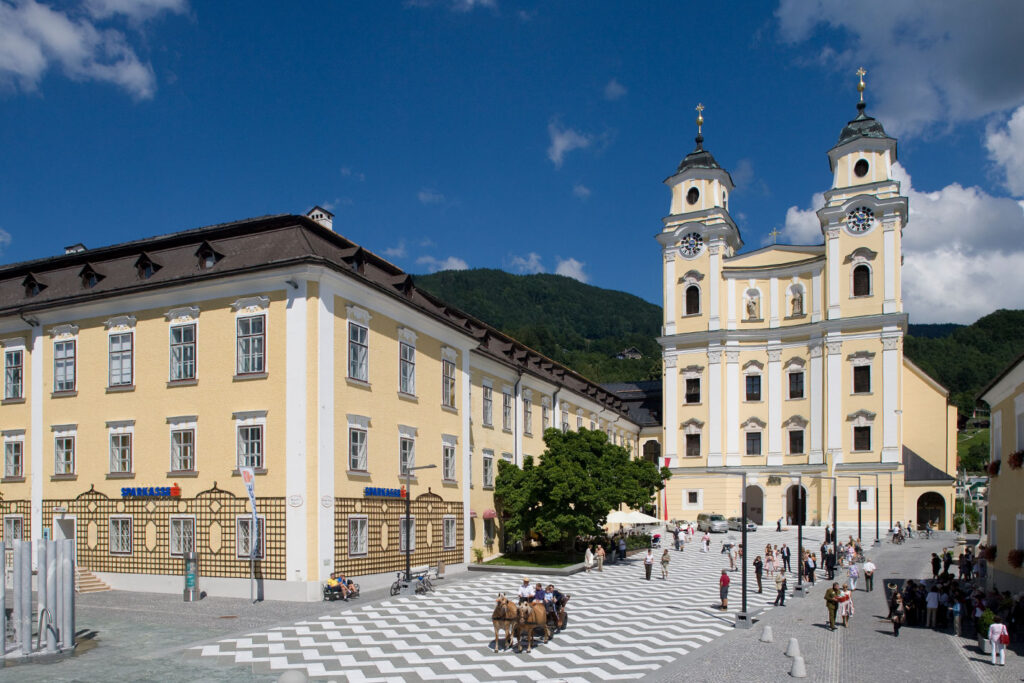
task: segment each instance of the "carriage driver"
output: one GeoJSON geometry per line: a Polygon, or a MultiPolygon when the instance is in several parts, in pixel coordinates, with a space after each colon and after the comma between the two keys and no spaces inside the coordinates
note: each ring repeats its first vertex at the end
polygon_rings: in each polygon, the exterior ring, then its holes
{"type": "Polygon", "coordinates": [[[535,594],[535,590],[530,584],[530,579],[527,577],[523,577],[523,583],[520,587],[518,592],[519,598],[519,604],[528,603],[532,601],[535,594]]]}

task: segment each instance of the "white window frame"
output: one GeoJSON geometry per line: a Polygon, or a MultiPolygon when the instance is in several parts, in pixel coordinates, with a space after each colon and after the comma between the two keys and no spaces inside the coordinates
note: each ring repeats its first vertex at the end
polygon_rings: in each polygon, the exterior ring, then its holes
{"type": "Polygon", "coordinates": [[[483,449],[482,454],[482,484],[483,488],[488,489],[493,488],[494,484],[494,474],[495,468],[494,451],[490,449],[483,449]]]}
{"type": "Polygon", "coordinates": [[[369,351],[370,313],[364,309],[350,304],[347,307],[347,378],[359,382],[369,383],[369,351]]]}
{"type": "Polygon", "coordinates": [[[873,268],[869,262],[862,257],[855,257],[850,265],[849,274],[849,299],[865,299],[874,295],[874,275],[873,268]],[[859,295],[855,294],[855,270],[861,266],[867,267],[868,275],[868,293],[859,295]]]}
{"type": "Polygon", "coordinates": [[[9,543],[15,540],[24,540],[24,515],[20,514],[10,514],[4,515],[3,522],[3,542],[9,543]]]}
{"type": "Polygon", "coordinates": [[[411,530],[411,544],[410,551],[415,553],[416,547],[416,519],[415,515],[411,515],[408,520],[408,528],[406,524],[407,518],[403,513],[399,521],[399,552],[402,553],[406,552],[406,547],[408,530],[411,530]]]}
{"type": "MultiPolygon", "coordinates": [[[[110,515],[108,522],[108,552],[110,555],[123,556],[131,556],[133,553],[133,547],[134,521],[132,515],[110,515]],[[128,547],[126,551],[118,542],[118,549],[115,551],[114,542],[115,535],[114,530],[115,522],[121,523],[128,522],[128,532],[127,539],[128,547]]],[[[123,540],[124,537],[120,529],[116,537],[123,540]]]]}
{"type": "Polygon", "coordinates": [[[744,436],[743,451],[743,457],[760,457],[765,455],[765,450],[764,433],[766,424],[756,417],[750,417],[739,427],[744,436]],[[747,438],[749,434],[759,434],[759,453],[749,453],[747,446],[747,438]]]}
{"type": "Polygon", "coordinates": [[[442,520],[443,528],[442,541],[444,550],[451,550],[456,548],[457,538],[457,522],[455,517],[450,515],[445,515],[442,520]]]}
{"type": "Polygon", "coordinates": [[[695,435],[699,438],[701,450],[703,446],[702,432],[704,423],[696,418],[691,418],[681,425],[684,436],[683,443],[683,457],[700,457],[703,451],[700,451],[697,456],[690,456],[687,451],[687,436],[691,436],[695,435]]]}
{"type": "Polygon", "coordinates": [[[457,482],[457,436],[444,434],[442,437],[442,479],[446,482],[457,482]]]}
{"type": "Polygon", "coordinates": [[[682,313],[682,317],[689,317],[700,316],[702,312],[702,291],[700,285],[695,281],[687,279],[683,282],[681,307],[682,313]],[[688,293],[691,288],[696,290],[697,294],[697,310],[693,312],[688,311],[687,306],[688,293]]]}
{"type": "Polygon", "coordinates": [[[76,470],[77,460],[76,456],[77,436],[77,425],[54,425],[50,427],[53,433],[54,453],[54,476],[72,476],[76,474],[76,470]],[[70,470],[63,470],[57,466],[63,463],[58,463],[58,440],[70,439],[71,448],[70,451],[70,470]]]}
{"type": "Polygon", "coordinates": [[[482,425],[485,427],[493,427],[493,387],[490,380],[485,379],[482,383],[482,425]]]}
{"type": "Polygon", "coordinates": [[[112,329],[108,331],[108,387],[131,387],[134,383],[134,329],[125,329],[112,329]],[[127,348],[123,345],[127,339],[127,348]],[[117,343],[118,348],[114,349],[117,343]]]}
{"type": "Polygon", "coordinates": [[[399,385],[398,390],[402,395],[416,396],[416,343],[417,337],[416,333],[406,327],[398,327],[399,363],[399,385]]]}
{"type": "Polygon", "coordinates": [[[240,377],[257,377],[267,374],[269,370],[269,333],[270,321],[269,308],[270,298],[265,296],[255,296],[240,299],[232,303],[231,307],[235,312],[235,376],[240,377]],[[240,326],[243,319],[251,320],[258,317],[262,317],[262,332],[257,335],[252,333],[251,326],[248,334],[242,336],[240,326]],[[251,347],[243,350],[243,339],[258,339],[262,339],[258,350],[251,347]],[[255,369],[252,364],[247,368],[243,368],[243,359],[257,359],[261,362],[259,369],[255,369]]]}
{"type": "Polygon", "coordinates": [[[169,382],[180,382],[191,381],[197,379],[198,359],[198,325],[195,321],[171,324],[168,329],[169,353],[169,382]],[[191,331],[192,341],[175,341],[174,337],[176,333],[180,334],[183,340],[187,330],[191,331]],[[191,349],[191,359],[186,359],[189,349],[191,349]],[[175,357],[178,350],[178,358],[175,357]],[[187,371],[191,366],[191,372],[187,371]]]}
{"type": "Polygon", "coordinates": [[[542,397],[542,431],[545,431],[551,427],[551,411],[550,398],[546,397],[542,397]]]}
{"type": "MultiPolygon", "coordinates": [[[[874,486],[869,486],[861,485],[859,489],[867,491],[867,500],[861,504],[861,510],[873,510],[875,505],[876,492],[874,486]]],[[[858,506],[856,498],[858,488],[856,484],[848,487],[848,510],[856,510],[858,506]]]]}
{"type": "Polygon", "coordinates": [[[752,360],[744,364],[743,368],[743,377],[742,398],[743,402],[750,403],[763,403],[765,398],[764,365],[758,361],[752,360]],[[748,398],[747,383],[749,377],[758,377],[758,398],[754,399],[748,398]]]}
{"type": "Polygon", "coordinates": [[[681,505],[682,509],[687,510],[698,510],[703,509],[703,489],[684,489],[682,492],[681,505]],[[697,503],[689,503],[689,493],[697,493],[697,503]]]}
{"type": "Polygon", "coordinates": [[[532,401],[532,393],[528,390],[523,393],[522,403],[523,405],[523,434],[526,436],[531,436],[532,434],[533,406],[532,401]]]}
{"type": "Polygon", "coordinates": [[[402,425],[398,425],[399,437],[398,449],[399,457],[398,467],[399,471],[399,477],[404,479],[407,475],[416,478],[415,470],[410,468],[415,468],[416,438],[418,431],[415,427],[411,427],[402,425]]]}
{"type": "Polygon", "coordinates": [[[351,414],[347,414],[348,434],[346,439],[348,456],[347,463],[347,471],[357,473],[369,473],[368,441],[370,422],[370,417],[351,414]],[[358,439],[352,438],[360,433],[362,437],[361,452],[355,450],[358,439]],[[354,459],[362,459],[364,468],[353,467],[354,459]]]}
{"type": "Polygon", "coordinates": [[[456,372],[457,350],[444,346],[441,349],[442,362],[441,360],[442,376],[442,407],[451,410],[457,410],[456,372]]]}
{"type": "MultiPolygon", "coordinates": [[[[252,514],[236,516],[235,536],[236,554],[236,559],[250,559],[250,553],[242,553],[242,540],[243,538],[242,527],[246,527],[250,544],[251,538],[252,514]]],[[[257,546],[255,559],[260,560],[265,559],[266,543],[266,527],[265,516],[257,516],[257,546]]]]}
{"type": "Polygon", "coordinates": [[[874,394],[874,384],[873,361],[875,354],[871,352],[861,351],[849,355],[847,358],[850,366],[850,395],[865,396],[874,394]],[[868,378],[868,391],[856,391],[856,368],[862,368],[867,366],[868,378]]]}
{"type": "Polygon", "coordinates": [[[505,386],[502,391],[502,408],[503,424],[502,429],[507,432],[512,432],[512,411],[513,407],[512,400],[512,388],[505,386]]]}
{"type": "Polygon", "coordinates": [[[868,453],[873,452],[874,448],[875,436],[873,428],[873,424],[876,414],[870,412],[865,410],[860,410],[847,416],[847,419],[850,423],[850,450],[854,453],[868,453]],[[869,433],[869,448],[865,450],[855,448],[856,440],[856,428],[867,427],[872,430],[869,433]]]}
{"type": "Polygon", "coordinates": [[[106,424],[108,432],[108,473],[113,474],[129,474],[134,472],[133,444],[134,440],[134,420],[126,420],[124,421],[108,421],[106,424]],[[127,454],[123,453],[125,439],[127,443],[127,454]],[[126,454],[127,463],[123,461],[126,454]]]}
{"type": "Polygon", "coordinates": [[[24,478],[25,474],[25,451],[24,446],[25,434],[25,430],[21,429],[17,430],[6,430],[2,432],[4,451],[3,478],[24,478]],[[11,463],[10,450],[19,450],[17,471],[12,472],[10,467],[11,463]]]}
{"type": "Polygon", "coordinates": [[[806,368],[806,361],[798,357],[794,357],[789,360],[785,367],[786,382],[785,386],[786,400],[806,400],[808,397],[808,392],[806,368]],[[790,377],[797,374],[802,375],[802,383],[803,395],[799,397],[792,396],[791,389],[791,381],[790,377]]]}
{"type": "Polygon", "coordinates": [[[77,390],[77,326],[74,334],[67,333],[56,336],[53,341],[53,383],[52,392],[57,393],[69,393],[77,390]],[[70,355],[66,352],[70,347],[70,355]],[[63,351],[58,351],[59,346],[63,351]],[[58,353],[62,354],[58,358],[58,353]]]}
{"type": "Polygon", "coordinates": [[[368,556],[368,517],[365,515],[349,515],[348,520],[348,557],[353,558],[365,557],[368,556]],[[353,533],[353,527],[357,529],[353,533]]]}
{"type": "Polygon", "coordinates": [[[236,452],[235,467],[253,467],[257,470],[265,471],[267,467],[267,440],[266,419],[267,411],[247,411],[234,413],[236,442],[236,452]],[[243,453],[243,440],[242,433],[244,428],[246,431],[257,426],[260,430],[260,451],[258,455],[258,464],[243,462],[243,457],[251,457],[252,454],[243,453]]]}
{"type": "Polygon", "coordinates": [[[168,548],[170,557],[183,557],[186,552],[195,552],[196,532],[196,517],[193,515],[173,515],[169,517],[168,536],[168,548]],[[186,526],[191,526],[191,548],[186,549],[182,542],[187,535],[182,533],[186,526]]]}
{"type": "Polygon", "coordinates": [[[192,473],[198,471],[198,437],[197,416],[179,416],[166,418],[169,428],[169,473],[192,473]],[[178,456],[175,451],[175,434],[191,432],[191,450],[192,468],[184,469],[177,467],[176,460],[178,456]]]}
{"type": "Polygon", "coordinates": [[[24,386],[25,372],[24,372],[26,353],[24,340],[7,341],[3,342],[4,352],[4,400],[16,400],[23,399],[25,395],[24,386]],[[12,364],[11,358],[15,353],[20,361],[12,364]]]}

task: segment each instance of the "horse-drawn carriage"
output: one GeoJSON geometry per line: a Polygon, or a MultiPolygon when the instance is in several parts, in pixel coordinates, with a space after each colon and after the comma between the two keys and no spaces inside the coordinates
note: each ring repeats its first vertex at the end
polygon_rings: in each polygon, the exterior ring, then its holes
{"type": "Polygon", "coordinates": [[[526,640],[527,652],[531,652],[536,629],[543,629],[545,643],[549,641],[554,633],[564,630],[568,619],[566,606],[571,596],[564,594],[551,611],[545,604],[537,602],[525,602],[518,605],[501,593],[496,600],[496,606],[492,615],[492,621],[494,628],[494,653],[499,651],[499,632],[505,631],[505,649],[512,647],[514,641],[517,652],[521,652],[523,641],[526,640]]]}

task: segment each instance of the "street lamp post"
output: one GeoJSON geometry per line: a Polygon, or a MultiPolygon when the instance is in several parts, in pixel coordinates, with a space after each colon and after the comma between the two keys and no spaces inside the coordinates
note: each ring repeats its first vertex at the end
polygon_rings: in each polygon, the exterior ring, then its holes
{"type": "MultiPolygon", "coordinates": [[[[830,480],[832,489],[832,494],[833,530],[831,540],[835,549],[837,541],[837,476],[819,475],[807,475],[808,479],[830,480]]],[[[803,592],[794,594],[803,596],[803,592]]],[[[802,564],[802,556],[800,560],[802,564]]]]}
{"type": "Polygon", "coordinates": [[[742,566],[741,573],[741,611],[737,614],[736,627],[750,628],[752,624],[747,609],[747,580],[748,572],[747,568],[749,551],[747,544],[747,496],[746,492],[747,486],[747,476],[745,472],[736,472],[724,470],[708,470],[713,474],[729,476],[738,476],[742,477],[741,502],[741,546],[742,550],[741,559],[742,566]]]}
{"type": "Polygon", "coordinates": [[[862,538],[862,509],[861,490],[862,492],[861,483],[861,475],[844,475],[840,474],[835,477],[853,478],[857,478],[857,500],[858,522],[858,532],[857,536],[858,540],[862,538]]]}
{"type": "Polygon", "coordinates": [[[803,549],[802,540],[802,529],[804,521],[806,506],[805,498],[803,493],[802,478],[801,474],[790,474],[791,478],[795,476],[797,480],[797,488],[795,516],[797,520],[798,530],[798,555],[797,559],[798,571],[797,569],[798,578],[797,587],[794,595],[798,595],[803,596],[802,575],[802,553],[803,549]]]}
{"type": "Polygon", "coordinates": [[[411,574],[411,548],[415,538],[410,538],[411,534],[411,489],[413,472],[420,470],[437,468],[437,464],[429,464],[420,466],[407,467],[405,473],[401,477],[405,479],[406,485],[406,494],[405,527],[406,541],[405,545],[406,565],[406,580],[407,584],[411,584],[412,579],[411,574]]]}

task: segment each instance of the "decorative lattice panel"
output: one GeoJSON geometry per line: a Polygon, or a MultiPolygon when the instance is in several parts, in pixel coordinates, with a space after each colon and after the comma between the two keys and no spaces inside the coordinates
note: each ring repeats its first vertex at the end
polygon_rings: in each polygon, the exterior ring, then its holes
{"type": "MultiPolygon", "coordinates": [[[[170,554],[170,522],[172,517],[193,517],[195,521],[195,548],[200,556],[200,571],[203,576],[234,578],[249,578],[249,559],[236,556],[236,518],[252,516],[248,501],[221,489],[214,487],[191,498],[111,498],[92,489],[71,500],[43,500],[43,526],[51,526],[55,507],[66,508],[66,515],[76,518],[77,560],[83,569],[105,572],[163,574],[183,574],[183,559],[170,554]],[[132,519],[132,547],[130,555],[111,554],[109,540],[111,516],[126,516],[132,519]]],[[[265,557],[254,564],[257,578],[285,580],[285,500],[281,498],[257,498],[257,512],[265,521],[265,557]]]]}
{"type": "MultiPolygon", "coordinates": [[[[400,521],[405,517],[405,500],[396,498],[335,498],[335,570],[351,576],[405,570],[405,552],[400,550],[400,521]],[[367,554],[361,557],[351,557],[349,553],[349,518],[353,516],[365,516],[367,520],[367,554]]],[[[435,493],[423,493],[411,501],[411,514],[415,519],[415,543],[411,558],[411,566],[436,566],[441,559],[446,565],[461,563],[463,559],[463,506],[461,502],[445,501],[435,493]],[[443,521],[446,516],[454,517],[456,526],[455,543],[453,548],[443,549],[443,521]]]]}

